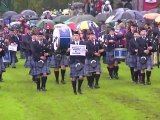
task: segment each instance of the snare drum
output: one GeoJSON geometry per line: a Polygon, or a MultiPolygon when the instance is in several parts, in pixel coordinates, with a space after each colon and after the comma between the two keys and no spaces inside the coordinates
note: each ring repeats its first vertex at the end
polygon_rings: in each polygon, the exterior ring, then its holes
{"type": "Polygon", "coordinates": [[[70,28],[67,26],[62,26],[64,27],[55,28],[53,32],[53,38],[54,50],[58,50],[67,49],[72,37],[72,33],[70,28]]]}
{"type": "Polygon", "coordinates": [[[125,48],[115,48],[114,51],[114,58],[123,59],[125,59],[127,55],[127,49],[125,48]]]}

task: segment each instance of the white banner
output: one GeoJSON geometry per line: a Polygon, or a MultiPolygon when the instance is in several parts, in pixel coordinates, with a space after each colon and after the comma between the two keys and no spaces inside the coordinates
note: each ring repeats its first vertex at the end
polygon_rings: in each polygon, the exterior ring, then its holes
{"type": "Polygon", "coordinates": [[[70,47],[70,55],[73,56],[85,56],[86,54],[86,45],[75,45],[71,44],[70,47]]]}
{"type": "Polygon", "coordinates": [[[17,44],[13,45],[14,44],[8,46],[8,50],[13,51],[17,51],[18,44],[17,46],[17,44]]]}
{"type": "Polygon", "coordinates": [[[156,0],[145,0],[146,3],[156,3],[158,1],[156,0]]]}

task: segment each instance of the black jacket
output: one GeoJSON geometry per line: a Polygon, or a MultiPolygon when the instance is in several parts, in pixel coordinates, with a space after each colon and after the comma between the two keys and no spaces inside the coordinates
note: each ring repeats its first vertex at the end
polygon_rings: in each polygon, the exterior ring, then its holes
{"type": "Polygon", "coordinates": [[[138,56],[146,56],[151,55],[152,51],[151,49],[149,53],[149,54],[144,53],[144,50],[148,50],[146,49],[150,46],[154,47],[153,46],[153,45],[151,41],[147,38],[143,39],[141,36],[138,40],[137,38],[138,48],[138,56]]]}

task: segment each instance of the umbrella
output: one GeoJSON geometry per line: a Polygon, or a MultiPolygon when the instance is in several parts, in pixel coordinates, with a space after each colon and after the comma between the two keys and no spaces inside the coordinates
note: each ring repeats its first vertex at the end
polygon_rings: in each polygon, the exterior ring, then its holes
{"type": "Polygon", "coordinates": [[[82,22],[81,22],[78,24],[76,29],[78,30],[89,29],[97,29],[98,27],[98,26],[95,22],[91,21],[84,21],[82,22]]]}
{"type": "Polygon", "coordinates": [[[54,25],[54,28],[58,28],[65,27],[68,25],[64,24],[59,23],[59,24],[54,25]]]}
{"type": "Polygon", "coordinates": [[[20,13],[23,15],[28,16],[38,16],[38,15],[35,11],[31,10],[24,10],[20,13]]]}
{"type": "Polygon", "coordinates": [[[44,28],[46,24],[49,25],[55,26],[54,25],[55,23],[51,20],[47,19],[43,19],[39,21],[38,21],[36,25],[37,27],[44,28]]]}
{"type": "Polygon", "coordinates": [[[74,16],[68,15],[59,15],[61,16],[57,16],[57,17],[53,19],[53,22],[58,23],[63,22],[67,20],[72,17],[74,16]]]}
{"type": "Polygon", "coordinates": [[[22,15],[18,14],[19,15],[14,15],[11,17],[11,21],[18,21],[19,19],[22,15]]]}
{"type": "Polygon", "coordinates": [[[160,23],[160,16],[159,16],[154,20],[158,23],[160,23]]]}
{"type": "Polygon", "coordinates": [[[159,16],[160,16],[160,14],[156,13],[149,13],[147,14],[146,14],[143,16],[145,19],[154,20],[159,16]]]}
{"type": "Polygon", "coordinates": [[[71,6],[76,7],[84,7],[84,3],[80,2],[75,2],[71,4],[73,5],[71,6]]]}
{"type": "Polygon", "coordinates": [[[131,19],[137,22],[138,25],[144,22],[143,14],[141,12],[134,10],[128,10],[122,14],[121,19],[130,20],[131,19]]]}
{"type": "Polygon", "coordinates": [[[79,16],[75,16],[71,18],[64,22],[64,23],[68,22],[72,23],[71,22],[78,24],[76,23],[80,23],[80,22],[89,20],[97,23],[98,21],[91,15],[77,15],[79,16]]]}
{"type": "Polygon", "coordinates": [[[110,15],[109,13],[101,13],[99,14],[95,17],[96,21],[101,22],[105,22],[106,20],[110,15]]]}
{"type": "Polygon", "coordinates": [[[76,30],[77,25],[74,23],[67,23],[69,24],[65,24],[69,27],[70,27],[71,30],[76,30]]]}
{"type": "Polygon", "coordinates": [[[10,28],[15,29],[21,28],[20,27],[20,25],[21,23],[17,21],[13,22],[10,23],[10,28]]]}
{"type": "Polygon", "coordinates": [[[154,8],[156,9],[152,9],[148,11],[146,12],[148,13],[159,13],[159,12],[158,8],[154,8]]]}
{"type": "Polygon", "coordinates": [[[114,10],[110,13],[110,15],[105,22],[106,23],[108,23],[112,21],[118,21],[116,20],[121,19],[122,14],[126,11],[131,9],[125,8],[119,8],[114,10]]]}
{"type": "Polygon", "coordinates": [[[18,14],[14,11],[8,11],[3,14],[3,18],[9,16],[17,15],[18,14]]]}

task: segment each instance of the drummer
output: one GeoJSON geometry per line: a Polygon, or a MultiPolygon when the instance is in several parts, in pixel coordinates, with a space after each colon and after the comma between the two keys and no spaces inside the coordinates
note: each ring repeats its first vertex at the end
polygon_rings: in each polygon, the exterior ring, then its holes
{"type": "Polygon", "coordinates": [[[66,84],[65,79],[66,67],[67,67],[69,63],[69,59],[67,55],[67,49],[59,49],[55,51],[54,52],[54,47],[52,50],[52,56],[50,64],[51,69],[52,68],[54,68],[54,72],[56,80],[56,83],[59,84],[59,69],[61,69],[61,82],[62,84],[66,84]]]}
{"type": "Polygon", "coordinates": [[[109,79],[114,79],[112,78],[119,79],[118,74],[119,67],[118,64],[118,60],[114,58],[114,50],[116,47],[116,42],[118,41],[118,37],[119,36],[115,35],[115,31],[114,28],[112,28],[109,33],[109,35],[105,36],[105,40],[104,47],[106,53],[104,63],[108,65],[107,69],[108,68],[109,75],[109,79]]]}

